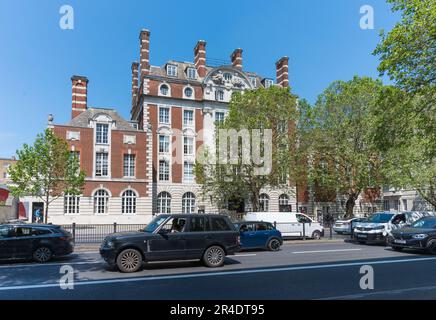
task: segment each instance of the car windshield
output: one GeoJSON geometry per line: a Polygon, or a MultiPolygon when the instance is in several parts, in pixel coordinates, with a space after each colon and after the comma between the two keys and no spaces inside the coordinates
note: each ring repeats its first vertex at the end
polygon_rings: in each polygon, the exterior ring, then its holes
{"type": "Polygon", "coordinates": [[[368,218],[367,220],[368,222],[377,223],[386,223],[390,221],[394,214],[380,213],[379,214],[375,214],[368,218]]]}
{"type": "Polygon", "coordinates": [[[152,233],[164,223],[168,218],[168,216],[159,216],[161,217],[157,217],[150,222],[142,231],[152,233]]]}
{"type": "Polygon", "coordinates": [[[436,219],[421,219],[412,224],[413,229],[414,228],[418,228],[429,229],[436,228],[436,219]]]}

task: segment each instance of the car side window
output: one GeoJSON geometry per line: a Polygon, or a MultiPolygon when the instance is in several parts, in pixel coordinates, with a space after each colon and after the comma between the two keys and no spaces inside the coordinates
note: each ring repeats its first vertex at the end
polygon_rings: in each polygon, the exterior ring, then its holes
{"type": "Polygon", "coordinates": [[[254,229],[252,224],[242,224],[239,229],[241,233],[242,232],[252,232],[254,229]]]}
{"type": "Polygon", "coordinates": [[[210,231],[210,229],[208,221],[209,220],[204,217],[192,217],[191,219],[190,217],[190,222],[188,230],[188,232],[199,232],[210,231]]]}
{"type": "Polygon", "coordinates": [[[299,214],[295,215],[297,216],[297,219],[298,223],[309,223],[311,222],[310,219],[309,220],[306,216],[299,214]]]}
{"type": "Polygon", "coordinates": [[[267,225],[263,223],[258,223],[260,224],[256,224],[256,231],[264,231],[268,230],[267,225]]]}
{"type": "Polygon", "coordinates": [[[41,229],[33,228],[31,233],[33,236],[37,236],[51,234],[52,232],[48,229],[41,229]]]}
{"type": "Polygon", "coordinates": [[[32,231],[32,229],[27,227],[14,227],[11,233],[12,238],[13,237],[26,237],[31,235],[32,231]]]}
{"type": "Polygon", "coordinates": [[[227,222],[224,218],[214,217],[212,217],[211,220],[212,231],[230,231],[231,229],[227,222]]]}
{"type": "Polygon", "coordinates": [[[10,227],[8,226],[0,226],[0,238],[7,238],[9,235],[10,227]]]}

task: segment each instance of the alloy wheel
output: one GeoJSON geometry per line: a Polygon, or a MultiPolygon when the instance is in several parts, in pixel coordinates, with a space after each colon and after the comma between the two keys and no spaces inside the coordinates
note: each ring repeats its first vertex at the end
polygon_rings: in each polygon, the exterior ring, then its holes
{"type": "Polygon", "coordinates": [[[51,259],[52,254],[50,249],[46,247],[41,247],[37,249],[36,250],[34,253],[34,259],[39,262],[46,262],[51,259]]]}
{"type": "Polygon", "coordinates": [[[212,247],[214,248],[209,249],[207,253],[207,261],[211,264],[209,265],[217,266],[221,264],[224,258],[224,255],[222,249],[217,247],[212,247]]]}
{"type": "Polygon", "coordinates": [[[270,242],[269,247],[271,251],[278,251],[280,248],[280,242],[276,239],[272,239],[270,242]]]}
{"type": "Polygon", "coordinates": [[[133,272],[137,270],[138,269],[141,262],[141,259],[137,252],[133,250],[127,250],[121,254],[120,264],[123,270],[127,272],[133,272]]]}

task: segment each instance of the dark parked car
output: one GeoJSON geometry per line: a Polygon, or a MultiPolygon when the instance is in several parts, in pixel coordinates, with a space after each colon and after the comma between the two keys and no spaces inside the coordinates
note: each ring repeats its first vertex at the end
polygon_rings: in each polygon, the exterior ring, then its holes
{"type": "Polygon", "coordinates": [[[235,223],[236,228],[240,231],[240,237],[241,249],[266,249],[272,251],[278,251],[283,243],[281,232],[277,230],[271,223],[267,222],[260,222],[241,222],[235,223]]]}
{"type": "Polygon", "coordinates": [[[432,254],[436,254],[436,217],[425,217],[415,222],[411,225],[403,228],[396,229],[392,231],[392,236],[388,240],[388,244],[395,250],[399,251],[405,248],[416,249],[426,251],[432,254]]]}
{"type": "Polygon", "coordinates": [[[63,256],[72,253],[74,249],[74,242],[70,233],[56,225],[30,224],[0,224],[0,260],[32,259],[38,262],[46,262],[55,256],[63,256]]]}
{"type": "Polygon", "coordinates": [[[110,266],[117,266],[121,272],[135,272],[139,270],[144,262],[179,260],[188,260],[201,259],[207,267],[219,267],[223,265],[226,255],[232,255],[239,250],[239,233],[227,216],[219,215],[195,214],[176,214],[174,215],[159,215],[144,229],[137,232],[118,233],[107,236],[101,245],[100,254],[110,266]]]}

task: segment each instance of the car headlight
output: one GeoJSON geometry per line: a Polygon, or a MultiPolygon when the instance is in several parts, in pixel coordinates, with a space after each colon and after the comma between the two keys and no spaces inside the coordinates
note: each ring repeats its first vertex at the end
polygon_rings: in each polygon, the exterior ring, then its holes
{"type": "Polygon", "coordinates": [[[106,242],[106,247],[109,248],[113,248],[114,246],[114,242],[113,241],[110,241],[106,242]]]}
{"type": "Polygon", "coordinates": [[[412,238],[417,239],[424,239],[428,237],[428,235],[426,234],[415,234],[417,235],[413,235],[412,238]]]}

